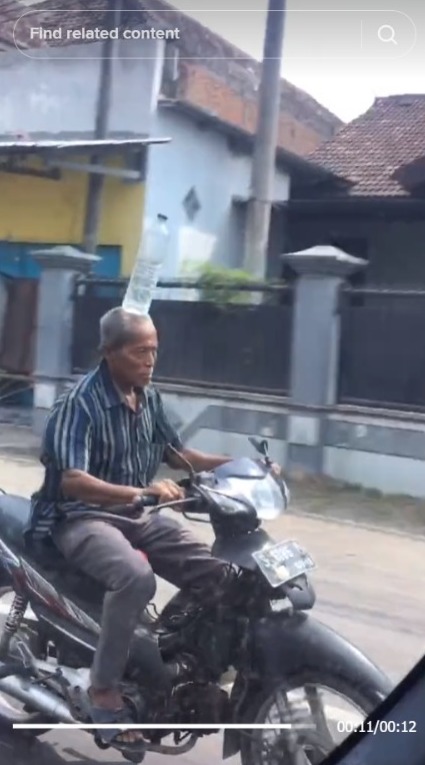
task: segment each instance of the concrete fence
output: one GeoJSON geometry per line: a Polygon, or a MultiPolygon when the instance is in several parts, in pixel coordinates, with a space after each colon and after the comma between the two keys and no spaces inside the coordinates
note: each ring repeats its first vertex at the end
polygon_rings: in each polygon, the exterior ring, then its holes
{"type": "MultiPolygon", "coordinates": [[[[272,455],[287,470],[327,476],[340,481],[378,490],[384,493],[425,497],[425,415],[353,406],[339,406],[337,400],[340,344],[340,290],[350,274],[366,266],[364,262],[335,248],[326,246],[284,256],[297,274],[291,348],[291,380],[289,397],[225,391],[185,385],[160,385],[170,413],[186,444],[202,450],[227,453],[234,456],[249,453],[248,435],[256,435],[268,438],[272,455]]],[[[81,253],[56,250],[35,255],[42,268],[39,294],[33,424],[36,433],[41,434],[47,412],[58,394],[71,382],[71,343],[74,303],[71,295],[76,276],[89,270],[94,256],[87,256],[81,253]]],[[[278,352],[279,330],[276,326],[276,343],[278,352]]]]}

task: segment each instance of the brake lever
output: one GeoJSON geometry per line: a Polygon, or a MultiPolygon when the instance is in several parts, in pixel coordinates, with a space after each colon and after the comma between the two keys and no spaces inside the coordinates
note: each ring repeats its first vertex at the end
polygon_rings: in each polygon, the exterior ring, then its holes
{"type": "Polygon", "coordinates": [[[176,506],[182,506],[193,503],[197,501],[197,499],[192,497],[166,502],[151,508],[149,508],[151,514],[159,514],[163,510],[168,508],[172,508],[176,506]]]}
{"type": "Polygon", "coordinates": [[[145,508],[150,511],[150,514],[158,514],[164,509],[176,506],[177,505],[185,503],[188,500],[173,500],[175,501],[170,501],[162,504],[145,508]]]}

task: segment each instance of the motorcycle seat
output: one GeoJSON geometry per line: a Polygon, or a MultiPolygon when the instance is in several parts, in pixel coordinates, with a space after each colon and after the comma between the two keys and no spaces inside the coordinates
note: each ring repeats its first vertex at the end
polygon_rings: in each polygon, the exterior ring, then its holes
{"type": "Polygon", "coordinates": [[[27,541],[24,533],[29,523],[31,510],[31,503],[29,499],[20,496],[4,494],[0,496],[0,534],[6,543],[11,545],[14,552],[36,561],[38,565],[45,569],[59,569],[65,562],[59,551],[51,544],[34,544],[27,541]]]}
{"type": "Polygon", "coordinates": [[[0,534],[6,543],[10,545],[15,554],[21,555],[31,564],[35,564],[36,568],[51,581],[58,576],[71,584],[71,590],[87,591],[89,583],[92,585],[89,589],[93,589],[93,581],[83,574],[74,570],[62,555],[52,542],[42,543],[27,542],[25,538],[24,533],[30,518],[31,504],[29,499],[15,495],[2,494],[0,498],[0,534]]]}
{"type": "MultiPolygon", "coordinates": [[[[83,599],[88,602],[98,602],[105,593],[105,589],[91,577],[72,567],[52,541],[40,542],[27,541],[24,534],[30,518],[31,508],[31,503],[29,499],[16,495],[0,494],[0,535],[17,555],[22,556],[55,586],[58,586],[68,594],[73,596],[77,593],[84,593],[83,599]]],[[[145,557],[141,551],[141,556],[145,557]]]]}

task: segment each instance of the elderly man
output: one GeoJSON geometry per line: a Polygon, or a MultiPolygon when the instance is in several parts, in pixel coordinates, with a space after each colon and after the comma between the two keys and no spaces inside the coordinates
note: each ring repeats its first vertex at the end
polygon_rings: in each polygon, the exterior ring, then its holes
{"type": "MultiPolygon", "coordinates": [[[[139,614],[155,594],[155,573],[181,589],[214,589],[223,582],[225,565],[212,557],[209,547],[200,543],[177,522],[160,515],[142,515],[139,524],[113,523],[106,515],[104,520],[90,518],[89,509],[130,504],[148,494],[157,496],[162,503],[183,497],[181,488],[170,480],[154,481],[155,474],[164,460],[173,468],[181,467],[178,458],[166,448],[169,443],[190,462],[196,471],[210,470],[227,462],[229,457],[207,455],[184,447],[165,413],[161,396],[151,383],[158,347],[157,333],[151,320],[116,308],[103,317],[100,324],[102,361],[96,369],[87,375],[68,393],[56,402],[47,421],[42,454],[45,476],[41,489],[33,496],[30,535],[35,539],[51,538],[64,555],[83,572],[103,583],[107,592],[103,608],[102,629],[92,669],[89,693],[91,715],[94,722],[122,724],[128,722],[119,688],[125,668],[130,643],[139,614]],[[81,518],[81,510],[87,511],[87,518],[81,518]],[[149,562],[137,550],[145,551],[149,562]]],[[[107,742],[116,745],[138,742],[143,736],[135,731],[122,732],[112,726],[107,742]]]]}

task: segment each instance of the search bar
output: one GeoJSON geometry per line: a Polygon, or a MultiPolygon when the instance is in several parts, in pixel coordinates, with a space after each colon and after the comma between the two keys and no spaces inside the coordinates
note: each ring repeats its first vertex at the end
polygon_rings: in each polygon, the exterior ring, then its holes
{"type": "Polygon", "coordinates": [[[400,11],[333,10],[329,11],[289,11],[285,34],[284,53],[285,60],[292,59],[306,60],[321,59],[391,59],[402,58],[412,51],[416,44],[417,32],[414,22],[408,15],[400,11]]]}
{"type": "MultiPolygon", "coordinates": [[[[290,10],[286,11],[284,60],[310,60],[397,59],[408,55],[415,47],[417,36],[416,26],[411,17],[401,11],[389,10],[290,10]]],[[[84,26],[81,25],[82,11],[45,10],[41,7],[27,11],[16,22],[14,30],[15,46],[28,58],[48,58],[50,53],[34,49],[56,44],[55,59],[73,59],[69,47],[72,43],[98,42],[112,34],[104,15],[115,11],[103,11],[99,22],[99,12],[93,9],[84,9],[84,26]]],[[[156,56],[156,50],[142,43],[148,39],[169,39],[164,33],[164,28],[169,30],[170,39],[180,41],[184,52],[186,27],[179,28],[181,11],[168,8],[161,24],[161,11],[154,11],[158,21],[146,21],[145,10],[131,12],[131,22],[113,30],[113,38],[134,44],[120,46],[117,58],[148,59],[156,56]],[[141,27],[151,27],[142,34],[141,27]]],[[[243,27],[249,49],[257,46],[248,45],[255,37],[262,46],[257,30],[264,22],[265,10],[221,10],[196,11],[196,19],[205,25],[216,29],[223,27],[223,37],[228,36],[229,30],[243,27]]],[[[204,51],[201,44],[198,56],[191,53],[191,59],[204,61],[220,57],[220,51],[210,53],[212,46],[206,45],[204,51]]],[[[101,46],[85,45],[84,58],[102,58],[101,46]]],[[[261,57],[262,48],[257,51],[261,57]]]]}

